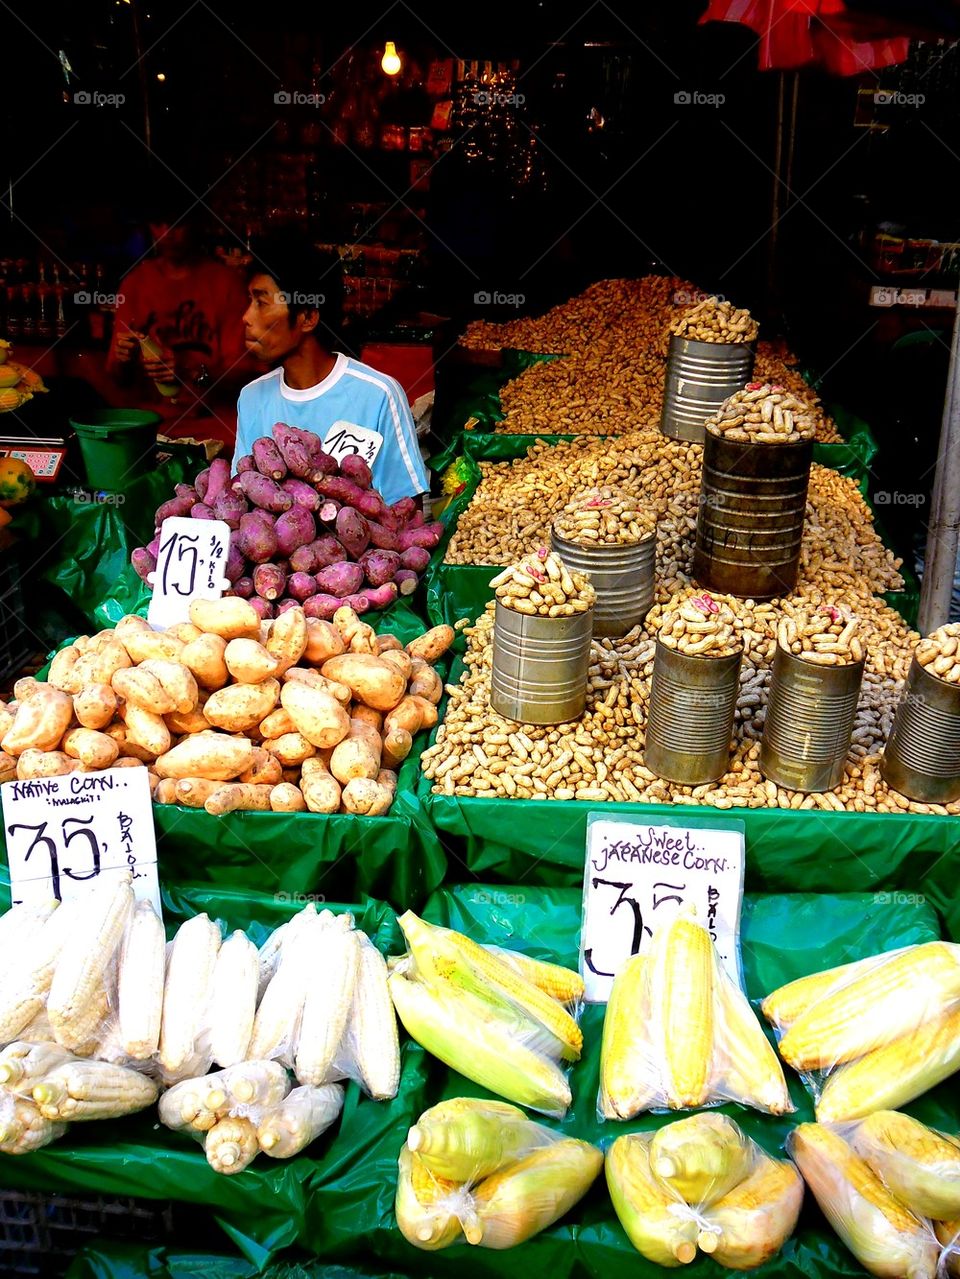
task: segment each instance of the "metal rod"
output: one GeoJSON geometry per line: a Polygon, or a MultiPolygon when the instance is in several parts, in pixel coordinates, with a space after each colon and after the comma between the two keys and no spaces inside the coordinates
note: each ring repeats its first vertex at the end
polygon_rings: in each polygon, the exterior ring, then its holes
{"type": "Polygon", "coordinates": [[[771,307],[778,295],[777,281],[778,226],[781,213],[781,173],[783,162],[784,121],[785,117],[785,73],[781,70],[778,74],[778,85],[773,182],[771,208],[771,227],[768,245],[767,268],[767,286],[771,307]]]}
{"type": "Polygon", "coordinates": [[[948,622],[957,559],[958,537],[960,530],[960,294],[954,321],[949,368],[932,499],[919,608],[918,627],[923,635],[948,622]]]}

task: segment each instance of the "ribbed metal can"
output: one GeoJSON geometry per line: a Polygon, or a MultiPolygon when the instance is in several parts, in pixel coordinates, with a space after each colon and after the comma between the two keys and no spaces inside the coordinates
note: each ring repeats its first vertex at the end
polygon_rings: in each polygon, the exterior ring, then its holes
{"type": "Polygon", "coordinates": [[[728,768],[734,715],[738,694],[742,649],[732,656],[712,657],[685,654],[663,644],[657,639],[644,755],[646,766],[660,777],[680,784],[697,785],[718,780],[728,768]]]}
{"type": "Polygon", "coordinates": [[[504,607],[497,601],[495,613],[490,703],[493,710],[507,718],[523,723],[545,725],[565,722],[579,717],[585,708],[593,624],[593,609],[567,617],[549,618],[525,615],[504,607]]]}
{"type": "Polygon", "coordinates": [[[842,780],[854,725],[865,661],[838,666],[821,666],[789,653],[778,644],[775,656],[759,759],[760,772],[779,786],[802,792],[822,792],[836,788],[842,780]]]}
{"type": "Polygon", "coordinates": [[[755,343],[708,343],[670,335],[660,429],[664,435],[701,444],[704,439],[704,423],[726,399],[742,389],[751,380],[755,355],[755,343]]]}
{"type": "Polygon", "coordinates": [[[914,657],[880,764],[881,776],[894,790],[917,802],[943,804],[960,798],[960,686],[948,683],[927,671],[914,657]]]}
{"type": "Polygon", "coordinates": [[[705,441],[693,568],[695,580],[712,590],[744,598],[764,599],[789,593],[795,587],[798,574],[813,445],[812,439],[786,444],[733,442],[708,432],[705,441]]]}
{"type": "Polygon", "coordinates": [[[587,575],[596,592],[593,629],[594,636],[619,637],[642,623],[653,603],[655,584],[656,532],[636,543],[592,546],[568,540],[551,529],[551,548],[560,556],[567,568],[587,575]]]}

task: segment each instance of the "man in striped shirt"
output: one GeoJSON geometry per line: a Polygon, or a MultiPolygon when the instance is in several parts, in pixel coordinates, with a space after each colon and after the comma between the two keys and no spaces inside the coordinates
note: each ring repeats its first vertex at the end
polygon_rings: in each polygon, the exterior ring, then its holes
{"type": "Polygon", "coordinates": [[[321,254],[292,233],[272,238],[260,246],[248,274],[248,307],[243,317],[246,349],[253,357],[274,366],[240,391],[234,471],[239,458],[251,452],[255,439],[273,434],[273,425],[279,421],[315,432],[334,456],[356,451],[371,465],[374,485],[388,503],[427,492],[429,485],[406,395],[396,380],[334,349],[343,283],[339,259],[321,254]]]}

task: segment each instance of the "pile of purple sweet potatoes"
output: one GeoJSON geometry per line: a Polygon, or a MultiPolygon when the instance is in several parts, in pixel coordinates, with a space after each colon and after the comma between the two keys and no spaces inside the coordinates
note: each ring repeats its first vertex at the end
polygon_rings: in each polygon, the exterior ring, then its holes
{"type": "Polygon", "coordinates": [[[160,528],[165,518],[176,516],[223,520],[232,529],[226,575],[232,586],[226,593],[247,598],[263,618],[271,618],[293,606],[302,606],[307,616],[329,620],[340,605],[350,606],[358,613],[389,607],[399,596],[412,594],[444,530],[440,523],[428,524],[413,498],[404,498],[389,506],[373,487],[370,467],[356,454],[337,461],[322,450],[319,436],[278,422],[273,437],[257,439],[251,454],[239,459],[237,475],[231,475],[228,460],[219,457],[189,485],[176,485],[176,495],[156,510],[156,536],[149,546],[132,551],[132,564],[143,581],[156,567],[160,528]]]}

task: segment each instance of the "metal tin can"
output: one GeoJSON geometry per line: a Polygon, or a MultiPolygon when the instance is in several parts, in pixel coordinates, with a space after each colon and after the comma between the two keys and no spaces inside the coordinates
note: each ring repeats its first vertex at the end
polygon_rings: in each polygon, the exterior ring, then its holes
{"type": "Polygon", "coordinates": [[[645,763],[648,768],[662,778],[680,784],[697,785],[718,780],[728,768],[734,716],[738,694],[742,649],[729,657],[710,657],[684,654],[665,645],[658,638],[656,645],[645,746],[645,763]]]}
{"type": "Polygon", "coordinates": [[[580,717],[585,708],[593,624],[593,609],[567,617],[550,618],[525,615],[504,607],[497,601],[495,615],[490,705],[494,711],[516,722],[543,725],[565,722],[580,717]]]}
{"type": "Polygon", "coordinates": [[[704,442],[704,423],[726,399],[742,389],[751,380],[755,354],[755,343],[708,343],[670,335],[660,429],[664,435],[697,443],[704,442]]]}
{"type": "Polygon", "coordinates": [[[835,789],[842,780],[854,724],[865,661],[837,666],[823,666],[805,660],[786,651],[778,644],[775,656],[759,759],[761,773],[779,786],[802,792],[820,792],[835,789]]]}
{"type": "Polygon", "coordinates": [[[551,546],[569,569],[581,572],[588,576],[597,596],[594,611],[593,633],[598,636],[620,637],[642,623],[653,603],[655,584],[656,534],[652,533],[637,543],[591,546],[567,540],[551,529],[551,546]]]}
{"type": "Polygon", "coordinates": [[[789,444],[763,444],[729,441],[707,432],[704,449],[693,571],[695,579],[710,589],[744,598],[763,599],[788,593],[795,587],[798,574],[813,445],[812,439],[789,444]]]}
{"type": "Polygon", "coordinates": [[[960,686],[948,683],[927,671],[914,657],[880,764],[881,775],[891,788],[917,802],[943,804],[960,798],[960,686]]]}

